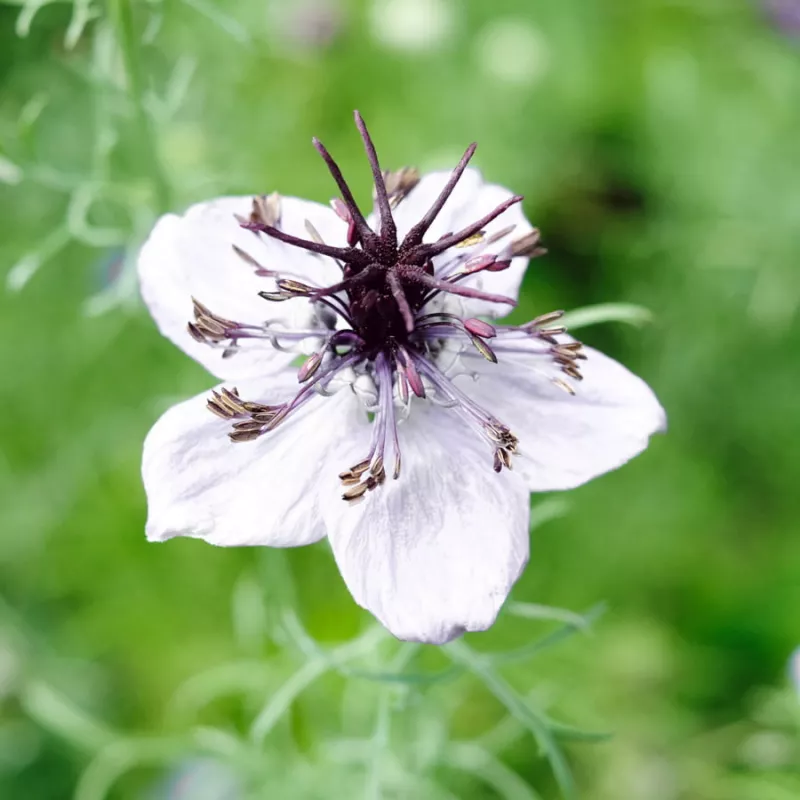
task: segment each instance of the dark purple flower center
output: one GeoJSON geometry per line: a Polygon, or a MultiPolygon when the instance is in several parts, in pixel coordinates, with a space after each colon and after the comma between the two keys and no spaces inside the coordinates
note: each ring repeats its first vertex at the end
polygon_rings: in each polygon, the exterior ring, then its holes
{"type": "MultiPolygon", "coordinates": [[[[279,287],[278,297],[273,292],[268,299],[284,299],[289,296],[307,296],[314,301],[340,294],[346,294],[350,325],[361,340],[360,348],[368,358],[375,358],[378,352],[396,353],[399,345],[410,345],[409,338],[415,329],[417,314],[435,293],[442,292],[493,302],[515,304],[512,298],[485,293],[459,284],[458,279],[444,280],[435,277],[432,259],[449,249],[482,234],[484,227],[524,198],[512,196],[488,214],[458,232],[447,234],[434,243],[423,244],[422,240],[455,188],[476,149],[475,143],[469,147],[438,197],[424,217],[398,242],[396,225],[392,213],[392,199],[387,188],[387,176],[382,172],[374,145],[361,115],[356,111],[356,123],[363,140],[373,175],[380,224],[377,232],[370,228],[338,166],[322,143],[314,139],[314,145],[325,161],[342,195],[335,205],[338,214],[348,225],[348,248],[331,247],[323,242],[297,238],[278,229],[270,219],[264,219],[257,206],[244,227],[260,232],[294,246],[336,259],[342,267],[342,281],[323,289],[314,289],[302,283],[292,282],[279,287]]],[[[498,271],[507,267],[511,262],[488,259],[469,274],[486,269],[498,271]]]]}
{"type": "MultiPolygon", "coordinates": [[[[308,221],[309,240],[290,235],[280,228],[280,200],[276,196],[255,198],[250,218],[239,220],[243,227],[301,249],[334,259],[343,273],[340,281],[323,288],[262,265],[236,246],[235,251],[261,275],[275,278],[276,290],[259,292],[267,300],[275,302],[301,297],[313,303],[322,324],[313,330],[287,331],[223,319],[195,300],[195,319],[188,327],[196,340],[225,348],[222,356],[235,356],[242,339],[265,338],[282,347],[312,336],[320,340],[320,347],[299,370],[300,391],[290,401],[274,406],[242,400],[235,388],[213,393],[208,409],[233,424],[232,441],[254,440],[277,426],[351,367],[371,380],[375,388],[373,438],[367,458],[340,474],[346,500],[356,500],[385,481],[384,459],[393,454],[395,479],[401,474],[396,401],[407,405],[411,396],[426,397],[454,410],[492,446],[495,472],[509,467],[518,441],[506,426],[470,399],[437,365],[437,355],[451,339],[470,342],[466,355],[497,362],[496,352],[524,353],[524,343],[533,340],[567,377],[580,380],[577,360],[584,357],[577,342],[560,342],[555,337],[566,332],[563,327],[544,327],[560,318],[561,312],[548,313],[523,326],[501,326],[451,313],[444,304],[430,302],[444,294],[514,306],[513,298],[481,291],[461,282],[476,273],[505,271],[515,256],[534,257],[542,253],[538,231],[532,230],[503,249],[503,258],[485,252],[488,246],[511,235],[514,225],[487,236],[486,227],[523,197],[514,195],[468,226],[426,244],[423,240],[461,178],[477,147],[471,145],[422,219],[399,241],[392,209],[419,181],[413,169],[384,174],[363,119],[357,111],[355,116],[373,175],[378,226],[370,228],[336,162],[316,138],[314,144],[326,163],[342,195],[333,201],[334,210],[347,226],[347,247],[329,246],[308,221]],[[444,269],[434,270],[434,259],[452,248],[460,248],[444,269]],[[479,244],[477,255],[467,248],[479,244]],[[336,325],[337,317],[347,326],[336,325]]],[[[551,381],[572,394],[570,385],[557,376],[551,381]]]]}

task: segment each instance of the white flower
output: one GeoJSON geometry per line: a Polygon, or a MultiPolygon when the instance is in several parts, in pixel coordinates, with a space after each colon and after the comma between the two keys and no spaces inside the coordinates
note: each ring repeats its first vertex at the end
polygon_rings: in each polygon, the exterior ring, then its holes
{"type": "Polygon", "coordinates": [[[376,182],[376,211],[365,221],[331,155],[315,140],[342,193],[329,207],[288,197],[221,198],[160,219],[142,250],[139,265],[142,294],[162,332],[224,382],[217,390],[173,406],[155,425],[145,441],[142,473],[150,507],[146,533],[153,542],[186,535],[218,545],[297,546],[328,537],[340,570],[355,600],[401,639],[438,643],[490,626],[528,560],[529,492],[570,489],[623,464],[647,446],[649,435],[665,427],[665,414],[648,386],[617,363],[567,337],[554,311],[519,327],[487,323],[514,303],[528,259],[541,253],[538,232],[525,220],[517,197],[468,168],[473,145],[452,174],[434,173],[420,179],[414,169],[382,174],[364,122],[356,115],[376,182]],[[300,352],[309,356],[299,371],[291,365],[300,352]]]}

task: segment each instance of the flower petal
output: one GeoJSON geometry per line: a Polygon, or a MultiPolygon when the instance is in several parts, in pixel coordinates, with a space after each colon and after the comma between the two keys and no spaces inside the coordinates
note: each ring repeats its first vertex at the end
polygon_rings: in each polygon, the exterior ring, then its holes
{"type": "MultiPolygon", "coordinates": [[[[514,194],[499,185],[485,183],[479,171],[468,167],[423,240],[432,243],[446,234],[456,232],[479,220],[514,194]]],[[[457,264],[479,254],[492,254],[502,258],[509,258],[511,245],[532,231],[533,227],[523,213],[521,204],[516,204],[486,226],[483,241],[471,246],[453,248],[433,260],[437,275],[444,276],[457,264]],[[486,243],[493,235],[508,229],[511,225],[514,229],[494,242],[486,243]]],[[[450,177],[451,172],[434,172],[423,177],[418,185],[400,202],[395,211],[399,237],[403,237],[426,213],[450,177]]],[[[517,256],[506,270],[499,272],[481,272],[462,280],[463,284],[484,291],[516,298],[529,258],[517,256]]],[[[503,316],[510,312],[510,307],[499,304],[459,298],[463,302],[465,316],[503,316]]]]}
{"type": "MultiPolygon", "coordinates": [[[[453,413],[425,403],[415,403],[408,421],[399,428],[403,464],[399,480],[388,478],[382,486],[367,494],[360,505],[352,506],[341,499],[340,492],[326,492],[321,505],[333,551],[341,573],[356,602],[373,613],[399,639],[441,644],[469,631],[488,629],[528,560],[529,495],[522,479],[511,472],[493,473],[491,449],[453,413]]],[[[362,458],[368,446],[369,430],[349,444],[352,464],[362,458]]]]}
{"type": "MultiPolygon", "coordinates": [[[[338,441],[366,418],[350,391],[341,391],[331,397],[316,397],[275,430],[251,442],[232,443],[228,437],[230,423],[215,416],[205,407],[210,391],[172,407],[156,423],[145,440],[142,471],[149,509],[146,531],[150,541],[163,541],[179,535],[198,538],[219,546],[264,545],[283,547],[307,544],[322,538],[326,532],[319,513],[317,485],[329,469],[334,479],[340,468],[338,459],[331,463],[338,441]]],[[[289,400],[299,390],[295,375],[279,375],[265,381],[245,381],[238,386],[241,398],[269,404],[289,400]]]]}
{"type": "MultiPolygon", "coordinates": [[[[323,286],[340,278],[340,272],[333,261],[242,229],[234,215],[248,217],[253,197],[225,197],[193,206],[183,215],[167,214],[160,219],[142,248],[139,258],[139,275],[142,295],[162,333],[215,375],[222,378],[252,377],[279,370],[293,359],[293,354],[276,350],[267,339],[244,339],[232,356],[223,358],[224,347],[217,348],[195,341],[187,331],[187,323],[193,319],[193,297],[218,315],[236,322],[259,324],[268,318],[282,320],[287,328],[302,328],[313,324],[310,304],[303,298],[272,305],[258,295],[258,291],[274,289],[274,279],[257,275],[255,269],[235,253],[233,245],[238,246],[268,269],[289,272],[294,277],[323,286]]],[[[281,198],[281,228],[294,235],[310,238],[304,221],[308,219],[324,238],[337,239],[330,244],[342,244],[347,228],[328,207],[294,198],[281,198]]]]}
{"type": "Polygon", "coordinates": [[[462,389],[512,430],[519,439],[520,454],[513,459],[514,469],[525,477],[530,492],[571,489],[620,466],[647,448],[650,435],[666,430],[666,414],[649,386],[616,361],[591,348],[583,348],[588,360],[579,362],[584,380],[575,382],[563,375],[537,344],[533,342],[512,352],[496,347],[499,363],[493,364],[479,358],[470,358],[469,364],[479,375],[477,382],[461,383],[462,389]],[[555,377],[574,387],[575,395],[571,396],[552,382],[555,377]]]}

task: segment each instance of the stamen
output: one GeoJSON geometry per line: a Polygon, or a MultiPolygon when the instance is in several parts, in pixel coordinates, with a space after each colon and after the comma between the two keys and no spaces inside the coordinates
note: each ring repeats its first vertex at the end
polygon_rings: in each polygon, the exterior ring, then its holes
{"type": "Polygon", "coordinates": [[[325,369],[320,369],[319,363],[305,379],[305,385],[289,402],[275,406],[269,406],[258,403],[241,400],[236,389],[230,390],[224,388],[219,392],[212,392],[213,398],[207,402],[210,411],[224,419],[243,420],[233,423],[233,429],[228,435],[233,442],[242,442],[251,441],[274,429],[315,396],[317,387],[324,387],[342,370],[351,366],[362,358],[357,352],[332,360],[325,369]]]}
{"type": "Polygon", "coordinates": [[[232,248],[236,254],[238,256],[250,266],[254,268],[257,276],[264,277],[274,277],[277,273],[264,267],[251,255],[235,244],[232,244],[232,248]]]}
{"type": "Polygon", "coordinates": [[[385,460],[387,445],[390,439],[394,458],[393,479],[399,478],[401,467],[401,458],[394,405],[393,370],[389,359],[385,353],[379,353],[374,362],[374,376],[378,391],[378,405],[374,422],[370,450],[367,458],[339,475],[340,480],[347,487],[341,497],[348,502],[360,500],[367,491],[371,491],[384,483],[386,477],[385,460]]]}
{"type": "Polygon", "coordinates": [[[516,227],[515,223],[508,226],[494,233],[486,239],[486,244],[489,245],[493,244],[502,239],[506,236],[513,232],[516,227]]]}
{"type": "Polygon", "coordinates": [[[493,350],[484,339],[493,338],[497,335],[496,329],[490,324],[474,318],[464,320],[452,314],[442,312],[426,315],[421,319],[428,320],[416,326],[415,332],[422,332],[420,339],[424,342],[428,342],[432,339],[446,339],[465,334],[479,353],[485,358],[493,363],[497,363],[497,357],[493,350]]]}
{"type": "Polygon", "coordinates": [[[384,182],[389,199],[391,209],[395,209],[398,205],[418,184],[420,180],[420,176],[418,170],[412,167],[404,167],[395,171],[384,171],[383,176],[384,182]]]}
{"type": "Polygon", "coordinates": [[[281,197],[276,191],[268,196],[264,195],[260,195],[253,198],[251,211],[250,220],[272,226],[278,226],[281,216],[281,197]]]}
{"type": "Polygon", "coordinates": [[[504,270],[510,265],[510,261],[502,261],[498,262],[496,255],[490,254],[486,254],[469,259],[457,268],[449,273],[448,278],[453,279],[463,276],[475,274],[485,270],[495,272],[504,270]]]}
{"type": "Polygon", "coordinates": [[[572,396],[576,395],[574,388],[564,381],[559,378],[553,378],[552,381],[553,384],[567,393],[572,396]]]}
{"type": "Polygon", "coordinates": [[[223,354],[223,358],[236,352],[239,339],[269,338],[263,327],[236,322],[222,317],[211,311],[196,299],[192,298],[195,321],[187,323],[187,330],[194,340],[200,343],[214,347],[218,346],[225,342],[229,342],[229,346],[223,354]]]}
{"type": "Polygon", "coordinates": [[[510,455],[517,451],[518,441],[508,428],[468,397],[431,362],[423,357],[417,356],[415,360],[419,369],[445,398],[450,401],[450,406],[475,428],[478,432],[493,448],[493,466],[497,470],[498,458],[502,467],[510,463],[510,455]],[[498,454],[498,450],[502,450],[505,454],[498,454]]]}
{"type": "Polygon", "coordinates": [[[313,241],[319,244],[324,244],[324,240],[311,221],[305,218],[304,223],[305,228],[311,239],[313,241]]]}
{"type": "Polygon", "coordinates": [[[403,346],[398,347],[398,357],[403,368],[404,375],[413,393],[419,398],[424,399],[426,395],[425,388],[421,378],[417,370],[413,359],[409,353],[403,346]]]}
{"type": "Polygon", "coordinates": [[[564,310],[559,310],[551,312],[539,316],[522,326],[525,329],[534,329],[558,320],[564,316],[564,310]]]}
{"type": "Polygon", "coordinates": [[[300,383],[303,383],[313,376],[317,371],[322,363],[323,355],[318,352],[311,355],[304,363],[298,372],[297,378],[300,383]]]}
{"type": "Polygon", "coordinates": [[[348,225],[347,238],[348,247],[354,247],[358,241],[358,237],[354,221],[348,207],[339,197],[331,199],[331,205],[336,214],[348,225]]]}
{"type": "Polygon", "coordinates": [[[485,231],[481,230],[454,245],[454,247],[463,249],[466,248],[471,247],[482,242],[485,237],[485,231]]]}
{"type": "Polygon", "coordinates": [[[471,333],[482,338],[493,338],[498,334],[494,326],[482,320],[474,318],[469,318],[463,321],[464,327],[471,333]]]}
{"type": "Polygon", "coordinates": [[[534,229],[511,244],[510,253],[513,257],[526,257],[533,258],[547,253],[546,249],[539,246],[541,235],[539,229],[534,229]]]}
{"type": "Polygon", "coordinates": [[[278,279],[277,284],[278,290],[283,293],[293,297],[310,297],[314,291],[312,287],[303,282],[292,279],[278,279]]]}
{"type": "Polygon", "coordinates": [[[477,336],[471,336],[471,341],[476,350],[487,360],[493,363],[497,363],[497,356],[489,345],[481,338],[477,336]]]}

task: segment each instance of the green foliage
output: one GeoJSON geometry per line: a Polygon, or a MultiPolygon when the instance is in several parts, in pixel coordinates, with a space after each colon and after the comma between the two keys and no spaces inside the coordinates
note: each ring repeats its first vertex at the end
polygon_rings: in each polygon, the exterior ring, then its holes
{"type": "Polygon", "coordinates": [[[0,685],[0,797],[29,800],[168,797],[168,775],[196,781],[193,798],[532,798],[786,800],[800,796],[800,704],[786,686],[785,663],[797,643],[800,600],[800,417],[797,413],[800,282],[800,167],[796,143],[800,120],[800,49],[750,2],[719,0],[429,2],[421,22],[408,15],[422,0],[325,2],[1,0],[0,13],[0,364],[0,685]],[[671,432],[627,467],[565,497],[534,498],[533,559],[495,629],[439,649],[396,644],[351,603],[324,544],[290,552],[222,551],[189,540],[158,547],[144,543],[139,457],[146,429],[173,400],[206,389],[209,377],[159,337],[137,299],[133,266],[136,250],[159,213],[216,195],[276,190],[325,202],[334,190],[309,138],[323,139],[364,198],[370,181],[351,119],[354,106],[366,116],[386,166],[448,167],[472,139],[481,143],[476,160],[488,177],[526,195],[526,212],[542,230],[550,255],[532,264],[516,319],[566,307],[572,328],[640,373],[655,387],[670,415],[671,432]]]}

